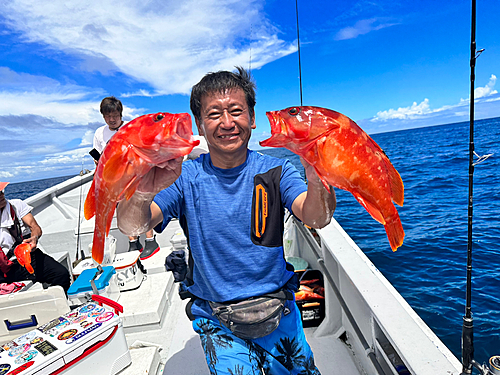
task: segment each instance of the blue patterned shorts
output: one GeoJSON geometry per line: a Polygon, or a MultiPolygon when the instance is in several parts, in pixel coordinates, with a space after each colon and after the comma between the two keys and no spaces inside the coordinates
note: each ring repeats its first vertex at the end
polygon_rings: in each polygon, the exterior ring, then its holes
{"type": "Polygon", "coordinates": [[[238,338],[228,329],[218,322],[204,318],[196,318],[193,322],[193,328],[199,334],[211,375],[320,375],[319,370],[315,367],[313,354],[306,340],[301,321],[300,313],[294,301],[287,301],[287,306],[291,311],[288,315],[283,316],[277,329],[265,337],[249,340],[238,338]]]}

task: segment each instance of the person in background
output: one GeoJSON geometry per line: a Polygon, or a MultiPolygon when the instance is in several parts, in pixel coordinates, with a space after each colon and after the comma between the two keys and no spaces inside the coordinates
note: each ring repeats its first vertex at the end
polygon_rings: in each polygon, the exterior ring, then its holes
{"type": "MultiPolygon", "coordinates": [[[[106,124],[97,129],[94,135],[93,145],[94,149],[90,153],[94,158],[96,165],[106,145],[111,138],[124,124],[122,118],[123,106],[120,100],[112,96],[102,99],[100,106],[100,110],[106,124]]],[[[129,236],[129,251],[133,251],[137,250],[141,251],[140,259],[144,260],[149,258],[158,252],[160,248],[152,229],[146,233],[145,247],[141,244],[139,236],[129,236]]]]}
{"type": "Polygon", "coordinates": [[[194,329],[200,336],[210,373],[281,374],[319,374],[302,326],[300,312],[293,299],[293,292],[297,290],[297,280],[292,267],[285,261],[283,249],[283,220],[285,207],[304,223],[315,228],[325,227],[330,221],[336,206],[335,192],[328,193],[312,167],[304,162],[308,184],[304,182],[296,168],[287,160],[276,158],[247,149],[252,131],[255,127],[255,86],[247,72],[242,67],[236,72],[223,71],[207,74],[191,91],[191,107],[199,133],[206,138],[209,153],[183,163],[181,158],[172,160],[162,168],[156,167],[144,177],[130,200],[119,202],[117,209],[118,225],[121,231],[130,235],[140,226],[162,232],[173,217],[177,217],[188,239],[190,254],[188,282],[184,284],[192,299],[186,309],[194,329]],[[280,293],[287,294],[277,327],[272,333],[265,329],[257,334],[254,322],[245,318],[252,338],[233,331],[234,327],[223,317],[219,320],[214,316],[227,310],[220,305],[252,299],[252,303],[280,293]],[[293,354],[287,351],[292,346],[293,354]]]}
{"type": "Polygon", "coordinates": [[[42,235],[42,230],[35,219],[31,212],[33,208],[20,199],[7,200],[4,191],[9,182],[0,182],[0,257],[2,257],[4,268],[7,263],[7,268],[0,272],[0,283],[12,283],[27,280],[61,286],[66,293],[70,286],[70,278],[69,271],[62,265],[50,256],[41,251],[37,246],[38,240],[42,235]],[[24,267],[19,264],[14,255],[14,248],[21,243],[28,243],[31,248],[31,264],[34,270],[34,274],[30,274],[24,267]]]}

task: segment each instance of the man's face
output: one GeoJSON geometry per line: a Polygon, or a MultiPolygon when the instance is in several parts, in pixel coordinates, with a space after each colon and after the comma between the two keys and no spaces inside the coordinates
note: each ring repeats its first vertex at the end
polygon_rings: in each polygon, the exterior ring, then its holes
{"type": "Polygon", "coordinates": [[[119,112],[118,111],[114,111],[104,115],[103,116],[104,119],[109,128],[109,129],[114,130],[118,129],[121,126],[122,122],[122,118],[119,112]]]}
{"type": "Polygon", "coordinates": [[[7,204],[7,200],[6,199],[3,191],[1,191],[0,194],[0,209],[3,209],[6,205],[7,204]]]}
{"type": "Polygon", "coordinates": [[[199,134],[205,136],[212,156],[219,157],[230,158],[234,155],[238,155],[246,151],[251,134],[251,130],[256,128],[254,117],[251,117],[250,113],[243,90],[237,88],[222,93],[212,93],[201,98],[201,121],[196,119],[199,134]]]}

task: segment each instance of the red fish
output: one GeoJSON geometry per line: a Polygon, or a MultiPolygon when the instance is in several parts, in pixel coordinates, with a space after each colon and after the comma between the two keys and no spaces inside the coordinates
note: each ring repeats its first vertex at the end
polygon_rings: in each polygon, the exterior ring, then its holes
{"type": "Polygon", "coordinates": [[[370,214],[374,219],[384,225],[392,250],[396,251],[403,243],[404,233],[398,212],[392,202],[402,206],[404,199],[404,186],[400,176],[382,149],[353,121],[340,113],[328,109],[317,107],[300,106],[266,113],[271,125],[272,137],[259,143],[264,147],[284,147],[298,155],[315,168],[320,179],[329,191],[329,185],[351,192],[356,199],[370,214]]]}
{"type": "Polygon", "coordinates": [[[34,274],[34,270],[31,264],[31,248],[30,244],[26,243],[21,243],[14,249],[14,253],[20,265],[26,268],[26,269],[30,274],[34,274]]]}
{"type": "Polygon", "coordinates": [[[177,114],[163,113],[143,115],[133,120],[121,128],[109,141],[100,158],[91,187],[85,201],[84,214],[87,220],[96,215],[92,252],[92,258],[101,265],[103,259],[105,239],[109,232],[113,216],[117,203],[121,200],[130,198],[135,192],[142,177],[155,166],[176,158],[189,154],[194,147],[198,145],[199,141],[193,139],[191,119],[190,115],[186,113],[177,114]]]}
{"type": "Polygon", "coordinates": [[[296,301],[300,301],[314,299],[324,299],[326,298],[322,295],[315,293],[311,288],[305,287],[303,286],[304,285],[300,286],[299,291],[295,293],[295,297],[296,301]]]}

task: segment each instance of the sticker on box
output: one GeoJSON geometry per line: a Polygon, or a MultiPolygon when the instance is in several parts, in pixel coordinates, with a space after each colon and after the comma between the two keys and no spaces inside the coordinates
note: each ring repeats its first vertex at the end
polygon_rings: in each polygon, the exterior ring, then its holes
{"type": "Polygon", "coordinates": [[[45,341],[35,346],[35,349],[39,351],[43,356],[46,356],[51,354],[57,350],[59,349],[48,341],[45,341]]]}

